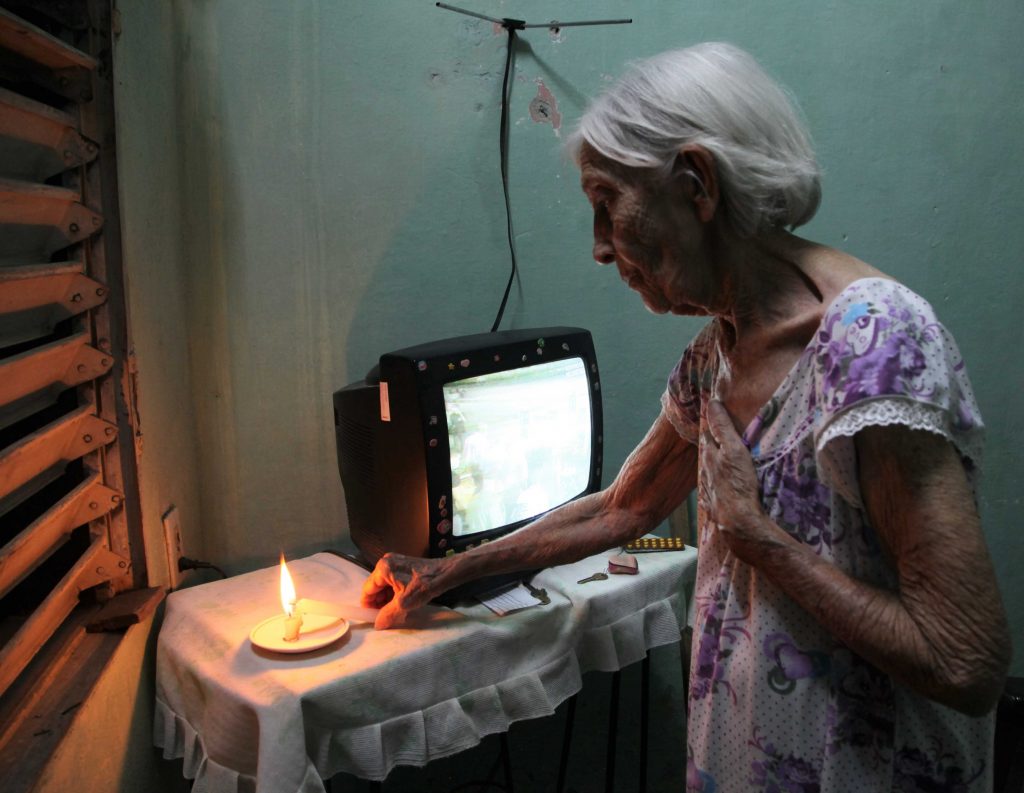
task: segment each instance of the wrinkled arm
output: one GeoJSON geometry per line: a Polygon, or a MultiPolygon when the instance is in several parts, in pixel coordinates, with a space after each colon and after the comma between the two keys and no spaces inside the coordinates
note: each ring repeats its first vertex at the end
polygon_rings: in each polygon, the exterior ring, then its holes
{"type": "Polygon", "coordinates": [[[685,498],[696,483],[697,448],[681,439],[664,415],[660,415],[641,443],[627,459],[614,482],[604,491],[577,499],[504,538],[451,557],[427,560],[389,554],[382,558],[364,586],[363,603],[383,607],[375,624],[379,629],[400,625],[407,613],[452,588],[481,577],[572,562],[627,542],[658,526],[685,498]]]}
{"type": "Polygon", "coordinates": [[[640,444],[627,459],[613,483],[603,491],[574,501],[501,540],[485,545],[473,552],[452,558],[456,569],[460,569],[467,581],[484,575],[568,563],[625,543],[654,528],[676,508],[693,488],[696,480],[696,448],[683,441],[665,417],[661,414],[640,444]]]}
{"type": "MultiPolygon", "coordinates": [[[[761,511],[745,507],[720,510],[727,538],[736,555],[759,569],[812,615],[840,641],[909,688],[969,715],[983,715],[997,703],[1011,655],[1006,618],[964,468],[954,447],[939,435],[895,426],[867,428],[855,437],[860,485],[867,513],[898,574],[898,590],[889,592],[854,579],[779,528],[761,511]]],[[[721,478],[711,481],[737,494],[750,485],[737,487],[727,481],[729,468],[742,469],[738,462],[745,451],[725,418],[715,423],[715,434],[729,463],[713,460],[721,478]]],[[[714,501],[731,500],[725,493],[718,493],[714,501]]]]}
{"type": "Polygon", "coordinates": [[[961,460],[951,443],[932,433],[899,427],[875,427],[864,430],[855,437],[862,495],[869,517],[893,559],[899,577],[899,592],[876,599],[866,598],[845,618],[847,632],[856,633],[858,624],[873,624],[875,642],[887,651],[878,654],[879,665],[889,659],[896,677],[930,697],[972,715],[982,715],[994,706],[1001,692],[1011,653],[1007,622],[974,501],[961,460]]]}

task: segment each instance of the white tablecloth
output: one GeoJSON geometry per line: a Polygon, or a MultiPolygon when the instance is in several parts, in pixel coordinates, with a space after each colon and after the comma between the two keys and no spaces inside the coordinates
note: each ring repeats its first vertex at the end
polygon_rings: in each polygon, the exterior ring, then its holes
{"type": "MultiPolygon", "coordinates": [[[[309,654],[288,656],[256,650],[247,639],[252,626],[280,611],[277,566],[173,593],[168,598],[158,645],[154,739],[166,758],[184,758],[184,775],[195,780],[193,792],[323,793],[323,779],[345,771],[370,780],[381,780],[398,764],[418,765],[467,749],[487,735],[506,730],[512,722],[547,715],[581,687],[581,674],[592,669],[613,671],[641,659],[649,648],[678,641],[687,613],[686,593],[691,587],[696,565],[695,549],[639,556],[640,573],[579,585],[577,580],[605,568],[606,555],[541,572],[532,583],[546,589],[553,602],[499,618],[480,604],[452,610],[430,606],[419,615],[414,628],[380,632],[356,622],[341,641],[309,654]]],[[[357,602],[366,571],[334,555],[323,553],[288,563],[300,597],[357,602]]]]}

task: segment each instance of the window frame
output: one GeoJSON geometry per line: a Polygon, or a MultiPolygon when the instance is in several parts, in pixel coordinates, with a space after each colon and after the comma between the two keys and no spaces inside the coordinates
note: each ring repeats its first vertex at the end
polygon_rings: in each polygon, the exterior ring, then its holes
{"type": "Polygon", "coordinates": [[[113,60],[116,14],[111,0],[75,0],[55,4],[4,0],[0,4],[0,106],[0,133],[16,143],[14,150],[64,158],[64,169],[30,179],[3,177],[17,164],[9,162],[0,170],[0,191],[9,209],[0,208],[0,224],[49,230],[66,244],[49,251],[52,261],[37,265],[20,261],[21,251],[0,249],[0,319],[19,332],[21,318],[60,315],[55,339],[44,336],[9,345],[1,340],[0,371],[8,372],[12,385],[0,410],[7,410],[6,442],[0,446],[0,481],[17,485],[0,491],[0,520],[32,499],[38,513],[15,536],[0,535],[0,595],[11,595],[63,547],[72,551],[56,570],[61,580],[45,586],[38,604],[30,598],[28,617],[8,618],[0,639],[0,655],[8,669],[0,675],[0,780],[5,791],[30,790],[119,647],[126,627],[145,620],[163,596],[163,589],[149,588],[138,477],[139,425],[135,394],[135,364],[130,338],[121,239],[115,135],[113,60]],[[81,465],[80,482],[49,500],[42,482],[65,473],[70,465],[81,465]],[[41,427],[31,418],[25,436],[16,435],[22,419],[46,412],[53,394],[62,406],[70,403],[73,391],[75,406],[41,427]]]}

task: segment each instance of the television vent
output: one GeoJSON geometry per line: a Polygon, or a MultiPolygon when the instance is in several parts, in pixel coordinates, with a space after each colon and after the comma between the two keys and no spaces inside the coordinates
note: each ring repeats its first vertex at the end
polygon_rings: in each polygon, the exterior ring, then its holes
{"type": "Polygon", "coordinates": [[[365,425],[341,415],[336,426],[338,442],[339,464],[347,473],[368,489],[372,486],[374,479],[373,474],[376,464],[372,430],[365,425]]]}

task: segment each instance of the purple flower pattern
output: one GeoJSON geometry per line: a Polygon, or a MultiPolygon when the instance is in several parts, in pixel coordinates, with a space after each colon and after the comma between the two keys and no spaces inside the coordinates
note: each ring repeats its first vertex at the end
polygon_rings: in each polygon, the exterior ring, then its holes
{"type": "MultiPolygon", "coordinates": [[[[951,751],[901,722],[900,705],[891,679],[824,632],[806,626],[806,615],[779,592],[758,589],[757,572],[733,561],[713,525],[700,518],[700,566],[695,594],[697,609],[689,707],[693,730],[687,758],[687,791],[739,790],[745,786],[768,793],[816,793],[851,781],[836,769],[856,768],[861,775],[850,789],[904,793],[981,791],[991,776],[981,759],[963,746],[985,746],[985,739],[971,737],[951,751]],[[820,714],[817,730],[791,744],[770,726],[790,704],[801,714],[820,714]],[[735,764],[744,739],[750,764],[735,764]],[[736,719],[745,717],[753,732],[735,730],[736,719]]],[[[982,424],[956,347],[925,301],[890,280],[866,279],[850,286],[828,311],[807,349],[788,377],[742,435],[754,458],[764,510],[783,530],[852,575],[886,589],[895,582],[867,516],[835,494],[821,479],[815,443],[819,429],[840,412],[857,409],[859,403],[893,396],[947,410],[950,428],[959,433],[974,432],[982,424]]],[[[720,370],[719,323],[711,322],[696,338],[669,379],[667,403],[684,438],[695,443],[720,370]]],[[[954,715],[941,716],[943,734],[981,735],[947,723],[954,715]]]]}
{"type": "Polygon", "coordinates": [[[733,645],[741,639],[750,640],[750,632],[738,624],[748,619],[749,609],[738,615],[726,616],[730,591],[727,580],[724,575],[711,596],[698,596],[697,601],[697,612],[700,631],[696,655],[691,674],[690,701],[701,700],[721,690],[727,691],[735,702],[736,694],[726,677],[726,661],[733,652],[733,645]]]}
{"type": "Polygon", "coordinates": [[[899,793],[969,793],[972,783],[981,777],[984,768],[983,764],[969,772],[958,765],[955,755],[946,752],[938,739],[933,739],[929,752],[916,748],[904,746],[895,754],[894,771],[894,785],[893,790],[899,793]]]}
{"type": "Polygon", "coordinates": [[[687,793],[715,793],[716,787],[714,778],[704,770],[698,767],[694,761],[692,748],[688,743],[687,748],[686,789],[687,793]]]}
{"type": "Polygon", "coordinates": [[[764,655],[772,665],[768,672],[767,679],[770,688],[777,693],[785,695],[791,693],[796,689],[797,681],[821,677],[829,671],[830,657],[828,653],[817,651],[805,651],[799,648],[789,634],[782,632],[773,632],[764,639],[762,646],[764,655]]]}
{"type": "Polygon", "coordinates": [[[844,648],[837,648],[832,654],[833,667],[826,713],[826,753],[832,756],[847,747],[868,752],[876,767],[891,761],[891,749],[895,733],[893,692],[891,680],[861,658],[844,648]]]}
{"type": "Polygon", "coordinates": [[[768,515],[782,528],[793,537],[813,547],[820,556],[825,549],[830,551],[834,540],[831,517],[831,492],[818,478],[812,450],[798,448],[794,454],[781,459],[777,465],[764,467],[758,472],[763,504],[768,515]]]}
{"type": "Polygon", "coordinates": [[[758,728],[755,724],[752,737],[747,743],[761,754],[761,758],[755,757],[751,764],[751,772],[750,785],[764,793],[819,793],[821,772],[819,767],[808,760],[789,754],[784,755],[764,736],[760,735],[758,728]]]}
{"type": "Polygon", "coordinates": [[[927,386],[921,381],[928,359],[926,351],[941,343],[941,326],[929,316],[912,310],[905,303],[890,295],[883,295],[877,300],[868,299],[852,305],[844,312],[830,312],[817,335],[817,354],[818,366],[827,409],[836,412],[866,399],[893,395],[931,401],[939,396],[934,386],[927,386]]]}
{"type": "Polygon", "coordinates": [[[667,387],[668,393],[673,395],[676,407],[676,415],[683,419],[689,429],[690,441],[695,443],[699,428],[702,403],[706,401],[712,388],[714,371],[712,364],[715,353],[714,333],[716,328],[716,323],[709,323],[687,348],[682,358],[670,375],[667,387]]]}

